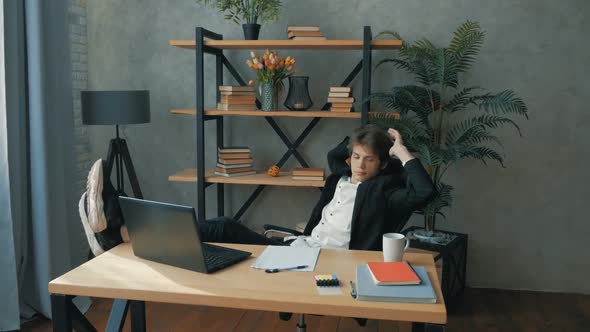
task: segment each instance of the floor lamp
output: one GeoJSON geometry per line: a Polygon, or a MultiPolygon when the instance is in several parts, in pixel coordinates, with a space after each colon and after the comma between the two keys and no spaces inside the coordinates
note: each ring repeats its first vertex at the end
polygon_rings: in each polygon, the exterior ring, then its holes
{"type": "Polygon", "coordinates": [[[124,184],[123,165],[125,166],[135,198],[143,198],[127,145],[126,140],[119,137],[119,125],[150,123],[150,110],[149,91],[145,90],[135,90],[133,91],[81,91],[82,121],[84,125],[115,125],[116,129],[116,137],[110,141],[104,172],[104,177],[109,179],[114,165],[116,172],[116,189],[119,194],[124,193],[124,184]]]}

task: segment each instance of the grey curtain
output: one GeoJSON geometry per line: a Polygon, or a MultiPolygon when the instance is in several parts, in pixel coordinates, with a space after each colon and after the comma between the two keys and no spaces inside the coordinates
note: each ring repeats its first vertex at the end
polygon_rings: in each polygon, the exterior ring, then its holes
{"type": "Polygon", "coordinates": [[[15,122],[13,118],[9,119],[7,110],[15,105],[10,104],[14,99],[6,97],[14,93],[14,81],[10,85],[8,78],[12,78],[14,70],[5,64],[16,59],[10,51],[9,45],[15,40],[15,36],[7,32],[6,27],[11,25],[14,17],[6,16],[3,9],[0,13],[0,28],[3,32],[0,36],[0,135],[0,265],[1,269],[0,276],[0,293],[4,299],[0,304],[0,330],[15,330],[19,328],[19,301],[17,267],[17,259],[20,254],[15,253],[15,234],[20,233],[20,229],[15,229],[13,225],[13,212],[10,198],[14,199],[11,194],[9,162],[13,160],[15,149],[9,150],[9,142],[15,142],[14,131],[8,132],[9,125],[15,122]],[[13,153],[9,157],[9,152],[13,153]]]}
{"type": "Polygon", "coordinates": [[[68,8],[68,0],[3,0],[3,66],[4,70],[0,108],[0,225],[0,293],[3,299],[0,303],[0,330],[19,329],[19,317],[27,307],[49,318],[51,313],[50,300],[47,287],[49,281],[71,269],[73,264],[70,251],[70,230],[80,225],[77,218],[77,195],[74,191],[73,111],[72,101],[68,8]]]}

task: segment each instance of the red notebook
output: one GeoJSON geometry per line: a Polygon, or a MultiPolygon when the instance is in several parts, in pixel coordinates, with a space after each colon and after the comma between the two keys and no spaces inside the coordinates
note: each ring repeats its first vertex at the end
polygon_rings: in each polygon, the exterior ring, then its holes
{"type": "Polygon", "coordinates": [[[422,283],[420,279],[409,263],[404,261],[400,262],[368,262],[367,265],[376,285],[414,285],[422,283]]]}

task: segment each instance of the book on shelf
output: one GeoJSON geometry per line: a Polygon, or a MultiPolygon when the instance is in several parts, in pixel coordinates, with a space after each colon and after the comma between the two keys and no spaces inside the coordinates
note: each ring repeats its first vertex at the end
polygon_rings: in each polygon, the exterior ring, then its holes
{"type": "Polygon", "coordinates": [[[299,180],[316,181],[323,181],[324,179],[324,177],[306,176],[292,176],[291,178],[294,180],[299,180]]]}
{"type": "Polygon", "coordinates": [[[375,284],[372,278],[367,264],[357,265],[356,271],[357,287],[357,300],[364,301],[390,302],[409,303],[436,303],[437,299],[436,294],[432,286],[427,272],[424,267],[413,267],[422,282],[417,285],[391,285],[383,286],[375,284]]]}
{"type": "Polygon", "coordinates": [[[235,92],[239,91],[244,92],[248,92],[255,91],[253,86],[230,85],[229,85],[222,85],[218,87],[219,91],[228,91],[235,92]]]}
{"type": "Polygon", "coordinates": [[[340,112],[344,113],[353,111],[352,110],[352,107],[331,107],[330,110],[332,112],[340,112]]]}
{"type": "Polygon", "coordinates": [[[250,165],[250,167],[230,168],[215,167],[215,172],[217,172],[227,174],[241,173],[253,171],[254,170],[250,165]]]}
{"type": "Polygon", "coordinates": [[[256,92],[254,91],[220,91],[221,96],[252,96],[256,97],[256,92]]]}
{"type": "Polygon", "coordinates": [[[325,169],[323,168],[311,168],[297,167],[292,169],[292,172],[291,172],[293,176],[306,176],[319,177],[323,177],[325,174],[325,169]]]}
{"type": "Polygon", "coordinates": [[[219,160],[238,159],[238,160],[249,159],[251,158],[251,154],[249,153],[218,153],[218,158],[219,160]]]}
{"type": "Polygon", "coordinates": [[[250,148],[245,146],[229,146],[227,147],[219,147],[218,149],[218,153],[250,153],[250,148]]]}
{"type": "Polygon", "coordinates": [[[289,39],[292,40],[327,40],[327,38],[325,37],[293,37],[289,39]]]}
{"type": "Polygon", "coordinates": [[[346,92],[350,93],[351,91],[351,87],[330,87],[330,92],[346,92]]]}
{"type": "Polygon", "coordinates": [[[420,279],[411,265],[405,261],[398,262],[368,262],[367,265],[375,284],[378,285],[414,285],[422,283],[420,279]]]}
{"type": "Polygon", "coordinates": [[[343,102],[332,102],[331,105],[331,107],[336,108],[351,108],[353,105],[353,103],[343,102]]]}
{"type": "Polygon", "coordinates": [[[340,98],[334,98],[328,97],[328,100],[326,100],[330,103],[353,103],[354,101],[354,97],[340,98]]]}
{"type": "Polygon", "coordinates": [[[288,26],[287,28],[287,32],[294,31],[320,31],[320,27],[318,26],[288,26]]]}
{"type": "Polygon", "coordinates": [[[255,105],[256,100],[256,96],[237,96],[231,95],[233,96],[221,96],[220,101],[220,103],[224,104],[237,105],[255,105]]]}
{"type": "Polygon", "coordinates": [[[217,109],[219,110],[232,111],[253,111],[257,110],[256,106],[255,104],[249,105],[239,105],[231,104],[217,103],[217,109]]]}
{"type": "Polygon", "coordinates": [[[321,37],[323,36],[321,32],[319,31],[289,31],[288,34],[288,38],[299,37],[321,37]]]}
{"type": "Polygon", "coordinates": [[[223,173],[215,171],[214,174],[219,176],[230,177],[234,177],[247,175],[251,175],[256,174],[256,171],[250,171],[246,172],[234,173],[229,174],[227,173],[223,173]]]}
{"type": "Polygon", "coordinates": [[[340,98],[345,97],[343,98],[350,97],[350,93],[348,92],[329,92],[328,98],[329,97],[333,97],[340,98]]]}
{"type": "Polygon", "coordinates": [[[252,158],[240,159],[231,159],[219,158],[218,161],[219,164],[228,165],[247,164],[252,164],[253,160],[252,158]]]}
{"type": "Polygon", "coordinates": [[[216,165],[217,168],[229,169],[240,168],[248,167],[252,167],[252,163],[234,164],[235,165],[230,164],[226,164],[218,163],[216,165]]]}

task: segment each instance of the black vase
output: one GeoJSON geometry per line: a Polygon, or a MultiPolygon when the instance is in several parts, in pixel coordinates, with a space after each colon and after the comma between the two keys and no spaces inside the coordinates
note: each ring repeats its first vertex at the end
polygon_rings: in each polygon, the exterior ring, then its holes
{"type": "Polygon", "coordinates": [[[258,40],[259,33],[261,28],[260,24],[243,24],[242,27],[243,25],[244,36],[245,40],[258,40]]]}
{"type": "Polygon", "coordinates": [[[309,77],[305,76],[289,76],[289,90],[288,95],[284,103],[285,107],[292,111],[304,111],[310,108],[313,104],[309,94],[308,87],[308,83],[309,77]]]}

